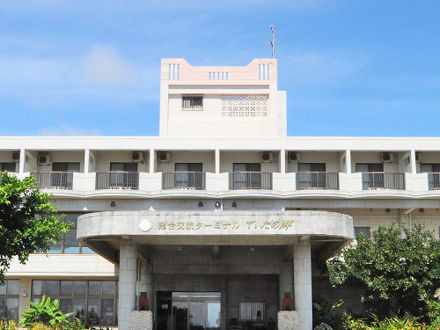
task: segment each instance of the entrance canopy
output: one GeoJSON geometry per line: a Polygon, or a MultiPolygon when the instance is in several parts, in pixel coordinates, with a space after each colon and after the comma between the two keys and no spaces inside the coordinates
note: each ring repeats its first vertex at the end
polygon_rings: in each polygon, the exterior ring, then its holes
{"type": "Polygon", "coordinates": [[[114,263],[118,263],[117,253],[121,239],[132,239],[138,246],[149,245],[211,245],[215,246],[228,245],[286,245],[293,244],[296,240],[306,237],[310,238],[314,249],[325,249],[329,256],[354,238],[352,217],[344,214],[321,211],[206,211],[199,212],[187,211],[168,211],[164,212],[150,211],[115,211],[113,212],[98,212],[84,215],[78,218],[77,238],[88,246],[114,263]]]}

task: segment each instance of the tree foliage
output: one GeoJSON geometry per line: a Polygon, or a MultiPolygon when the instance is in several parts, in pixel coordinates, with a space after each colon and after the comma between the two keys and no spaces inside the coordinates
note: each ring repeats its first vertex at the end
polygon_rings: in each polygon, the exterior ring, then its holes
{"type": "Polygon", "coordinates": [[[401,235],[401,228],[395,224],[379,227],[377,231],[372,231],[372,239],[368,239],[364,234],[357,235],[357,242],[347,247],[335,257],[327,261],[330,282],[335,288],[345,283],[350,283],[363,289],[364,295],[360,297],[363,302],[369,305],[371,311],[383,317],[391,315],[403,315],[407,313],[420,317],[426,313],[426,302],[433,297],[436,289],[440,287],[440,241],[434,237],[433,231],[425,231],[423,225],[418,224],[411,230],[403,227],[403,235],[401,235]]]}
{"type": "Polygon", "coordinates": [[[36,180],[32,176],[21,180],[4,172],[0,178],[0,283],[3,283],[5,274],[9,267],[13,257],[17,256],[20,262],[24,263],[28,260],[29,254],[39,251],[42,252],[47,252],[54,243],[61,238],[62,234],[68,231],[70,226],[69,224],[61,222],[56,210],[49,201],[49,195],[35,188],[36,180]]]}

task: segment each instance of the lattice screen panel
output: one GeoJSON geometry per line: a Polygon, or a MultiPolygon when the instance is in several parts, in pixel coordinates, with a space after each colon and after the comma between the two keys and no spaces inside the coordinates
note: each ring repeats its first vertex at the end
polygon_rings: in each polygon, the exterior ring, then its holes
{"type": "Polygon", "coordinates": [[[268,99],[268,95],[233,95],[229,96],[227,95],[221,97],[222,101],[222,116],[239,117],[267,117],[268,99]]]}

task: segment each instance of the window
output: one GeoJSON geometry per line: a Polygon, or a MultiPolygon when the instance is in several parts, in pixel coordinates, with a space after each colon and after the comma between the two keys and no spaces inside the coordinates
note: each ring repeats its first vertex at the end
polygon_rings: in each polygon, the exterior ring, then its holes
{"type": "Polygon", "coordinates": [[[57,241],[55,245],[52,246],[48,252],[49,253],[95,253],[91,249],[86,246],[81,245],[76,238],[77,218],[82,214],[71,213],[66,215],[62,221],[73,223],[73,227],[66,233],[64,235],[63,239],[57,241]]]}
{"type": "Polygon", "coordinates": [[[356,172],[383,172],[383,164],[379,163],[356,163],[356,172]]]}
{"type": "Polygon", "coordinates": [[[383,163],[356,163],[356,172],[362,172],[362,186],[364,190],[370,189],[385,188],[385,187],[389,188],[389,186],[394,187],[394,180],[388,181],[383,172],[383,163]]]}
{"type": "Polygon", "coordinates": [[[76,162],[66,163],[57,162],[52,164],[52,168],[51,179],[51,187],[61,187],[72,188],[73,180],[73,172],[80,172],[80,163],[76,162]]]}
{"type": "Polygon", "coordinates": [[[221,97],[222,103],[222,116],[237,117],[266,117],[268,110],[268,95],[226,95],[221,97]]]}
{"type": "Polygon", "coordinates": [[[188,95],[190,96],[182,96],[182,110],[188,111],[195,110],[203,110],[203,96],[197,95],[192,96],[188,95]]]}
{"type": "Polygon", "coordinates": [[[241,302],[239,305],[239,315],[240,321],[264,321],[265,313],[265,303],[263,302],[241,302]]]}
{"type": "Polygon", "coordinates": [[[138,187],[138,173],[137,175],[138,168],[138,163],[110,163],[110,171],[115,173],[110,173],[109,181],[110,187],[134,187],[132,188],[138,187]]]}
{"type": "Polygon", "coordinates": [[[371,228],[369,227],[359,227],[355,226],[354,229],[355,239],[358,234],[363,233],[366,237],[370,239],[371,237],[371,228]]]}
{"type": "Polygon", "coordinates": [[[80,170],[80,163],[78,162],[54,162],[52,165],[52,171],[63,172],[73,173],[74,172],[79,172],[80,170]]]}
{"type": "Polygon", "coordinates": [[[262,186],[261,167],[261,163],[234,163],[233,166],[233,189],[253,189],[251,188],[260,189],[262,186]]]}
{"type": "Polygon", "coordinates": [[[260,172],[261,170],[261,164],[259,163],[234,163],[233,166],[233,171],[236,172],[260,172]]]}
{"type": "Polygon", "coordinates": [[[440,164],[421,164],[421,172],[424,173],[439,173],[440,171],[440,164]]]}
{"type": "Polygon", "coordinates": [[[203,163],[175,163],[175,187],[193,187],[197,189],[203,189],[203,181],[204,177],[202,169],[203,169],[203,163]]]}
{"type": "Polygon", "coordinates": [[[5,171],[11,172],[15,172],[16,170],[16,163],[14,162],[7,162],[3,163],[0,163],[0,173],[1,173],[5,171]]]}
{"type": "Polygon", "coordinates": [[[14,320],[18,321],[19,296],[19,292],[20,282],[19,280],[5,280],[5,284],[2,286],[0,286],[0,319],[14,320]]]}
{"type": "Polygon", "coordinates": [[[326,167],[326,163],[298,163],[298,185],[297,189],[320,188],[326,188],[327,186],[326,167]]]}
{"type": "Polygon", "coordinates": [[[110,171],[115,171],[132,172],[137,172],[137,163],[110,163],[110,171]]]}
{"type": "Polygon", "coordinates": [[[298,171],[301,172],[325,172],[326,170],[326,164],[324,163],[299,163],[298,166],[298,171]]]}
{"type": "Polygon", "coordinates": [[[32,280],[32,301],[39,302],[44,294],[52,299],[58,299],[60,303],[60,308],[63,313],[73,313],[72,317],[78,318],[83,321],[91,325],[98,325],[109,326],[116,325],[116,316],[117,286],[116,281],[88,281],[82,280],[78,281],[74,280],[32,280]]]}

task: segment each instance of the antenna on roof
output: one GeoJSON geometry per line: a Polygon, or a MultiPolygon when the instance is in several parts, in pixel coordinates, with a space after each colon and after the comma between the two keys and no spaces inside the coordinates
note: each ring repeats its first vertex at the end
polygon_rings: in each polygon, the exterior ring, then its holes
{"type": "Polygon", "coordinates": [[[272,58],[276,57],[275,56],[275,46],[276,42],[274,38],[274,33],[275,35],[274,29],[274,25],[270,25],[270,28],[272,36],[271,40],[269,41],[271,46],[272,52],[272,58]]]}

